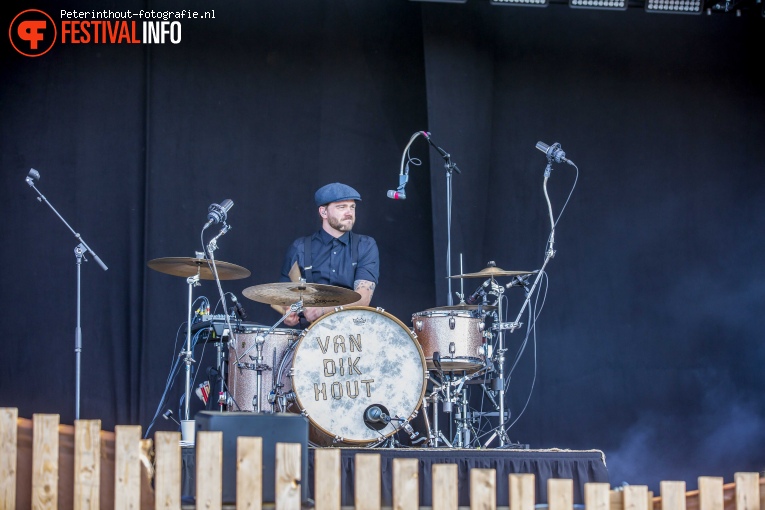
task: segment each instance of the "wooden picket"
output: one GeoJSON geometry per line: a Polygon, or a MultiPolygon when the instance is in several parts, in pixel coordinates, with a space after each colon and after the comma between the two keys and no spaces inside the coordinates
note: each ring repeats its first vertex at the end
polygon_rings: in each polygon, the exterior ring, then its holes
{"type": "MultiPolygon", "coordinates": [[[[585,483],[584,502],[587,510],[763,510],[764,486],[758,473],[740,472],[734,474],[734,484],[725,485],[720,477],[698,477],[698,491],[686,492],[685,481],[661,481],[661,496],[655,499],[646,486],[625,486],[612,491],[607,483],[585,483]]],[[[59,415],[37,414],[33,416],[32,466],[30,494],[32,509],[57,509],[61,500],[59,485],[59,429],[59,415]]],[[[101,420],[77,420],[74,425],[74,467],[72,492],[74,509],[98,509],[100,499],[111,494],[101,484],[101,420]]],[[[142,443],[140,426],[116,426],[114,437],[114,509],[139,509],[143,506],[141,465],[142,443]]],[[[154,440],[153,482],[154,509],[181,510],[182,468],[179,432],[156,432],[154,440]]],[[[222,431],[201,431],[196,434],[196,508],[222,509],[222,431]]],[[[238,437],[237,441],[236,474],[237,485],[236,510],[263,510],[263,441],[257,437],[238,437]]],[[[18,507],[18,411],[12,408],[0,408],[0,510],[9,510],[18,507]]],[[[300,444],[277,443],[275,460],[275,510],[300,510],[302,496],[302,453],[300,444]]],[[[314,451],[314,510],[341,510],[341,455],[339,449],[327,448],[314,451]]],[[[358,453],[355,458],[354,497],[356,510],[381,510],[381,455],[376,453],[358,453]]],[[[411,459],[393,459],[391,510],[419,510],[419,460],[411,459]]],[[[433,464],[432,469],[432,510],[459,510],[457,464],[433,464]]],[[[470,510],[496,510],[497,481],[495,469],[470,469],[470,510]]],[[[507,479],[510,510],[535,510],[535,476],[531,474],[510,474],[507,479]]],[[[573,479],[547,479],[547,510],[573,510],[573,479]]]]}
{"type": "Polygon", "coordinates": [[[5,509],[10,509],[15,508],[16,504],[17,448],[17,428],[18,410],[15,408],[0,408],[0,508],[5,509]]]}

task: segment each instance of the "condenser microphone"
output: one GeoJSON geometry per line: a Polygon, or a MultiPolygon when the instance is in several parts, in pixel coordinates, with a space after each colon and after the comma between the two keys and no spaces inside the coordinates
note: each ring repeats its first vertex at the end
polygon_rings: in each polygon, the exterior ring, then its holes
{"type": "Polygon", "coordinates": [[[544,143],[545,142],[537,141],[536,148],[545,154],[550,162],[554,161],[557,163],[565,162],[571,164],[573,163],[565,157],[565,152],[561,149],[561,145],[559,143],[555,143],[550,146],[544,143]]]}
{"type": "Polygon", "coordinates": [[[486,295],[486,287],[491,283],[491,279],[488,279],[480,286],[478,288],[471,296],[466,299],[466,304],[472,305],[477,303],[479,298],[486,295]]]}
{"type": "Polygon", "coordinates": [[[225,223],[227,218],[227,213],[234,205],[233,201],[229,199],[225,199],[220,205],[215,203],[211,204],[208,209],[208,214],[207,216],[208,220],[203,229],[204,230],[214,223],[225,223]]]}
{"type": "Polygon", "coordinates": [[[231,294],[232,302],[234,303],[237,316],[242,320],[246,320],[247,316],[243,306],[242,305],[239,301],[234,294],[231,294]]]}
{"type": "Polygon", "coordinates": [[[407,161],[405,168],[405,171],[399,175],[399,187],[395,190],[387,190],[387,197],[396,200],[406,200],[405,187],[409,178],[409,165],[407,161]]]}

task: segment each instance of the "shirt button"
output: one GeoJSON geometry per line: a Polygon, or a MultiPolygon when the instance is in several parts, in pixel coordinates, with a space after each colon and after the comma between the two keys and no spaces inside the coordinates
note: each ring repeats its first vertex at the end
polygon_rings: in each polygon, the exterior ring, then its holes
{"type": "Polygon", "coordinates": [[[333,254],[336,254],[336,251],[334,251],[333,254]]]}
{"type": "Polygon", "coordinates": [[[334,273],[335,271],[333,268],[332,272],[334,273]]]}

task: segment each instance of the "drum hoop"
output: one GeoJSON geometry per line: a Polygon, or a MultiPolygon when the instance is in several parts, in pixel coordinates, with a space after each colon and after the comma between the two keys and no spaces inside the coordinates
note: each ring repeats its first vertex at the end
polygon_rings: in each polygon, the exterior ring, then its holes
{"type": "Polygon", "coordinates": [[[417,312],[412,315],[413,318],[417,317],[418,318],[427,317],[425,318],[438,317],[462,317],[480,319],[480,318],[475,316],[471,311],[461,310],[454,310],[450,311],[425,311],[417,312]]]}
{"type": "MultiPolygon", "coordinates": [[[[427,363],[422,348],[414,333],[401,321],[397,318],[383,309],[357,305],[345,307],[341,306],[326,314],[321,317],[302,332],[292,351],[291,359],[293,363],[292,367],[294,370],[294,361],[302,344],[303,340],[307,337],[312,328],[326,318],[337,313],[359,310],[374,312],[379,313],[395,321],[408,335],[417,349],[419,354],[423,370],[422,386],[417,403],[412,411],[412,414],[406,418],[408,422],[414,417],[421,406],[427,389],[427,374],[428,376],[427,363]]],[[[343,438],[343,443],[358,444],[362,445],[372,443],[378,440],[363,440],[343,438]]],[[[331,437],[336,437],[332,431],[327,430],[311,419],[310,415],[307,415],[312,424],[323,433],[331,437]]],[[[295,400],[301,412],[305,412],[306,407],[302,403],[293,382],[293,391],[295,396],[295,400]]],[[[379,438],[379,440],[386,439],[397,432],[401,429],[394,426],[394,430],[379,438]]],[[[286,354],[283,361],[287,360],[286,354]]]]}

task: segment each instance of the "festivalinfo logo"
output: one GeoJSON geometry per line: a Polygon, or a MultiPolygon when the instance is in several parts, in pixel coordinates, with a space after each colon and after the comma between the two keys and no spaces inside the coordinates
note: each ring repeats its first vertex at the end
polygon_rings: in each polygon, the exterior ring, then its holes
{"type": "Polygon", "coordinates": [[[12,46],[20,54],[29,57],[38,57],[48,53],[55,44],[180,44],[182,39],[182,20],[215,19],[215,10],[201,12],[185,9],[178,11],[167,11],[145,10],[132,11],[92,10],[85,11],[59,10],[57,23],[52,16],[42,10],[29,9],[19,13],[12,21],[9,28],[9,38],[12,46]]]}

